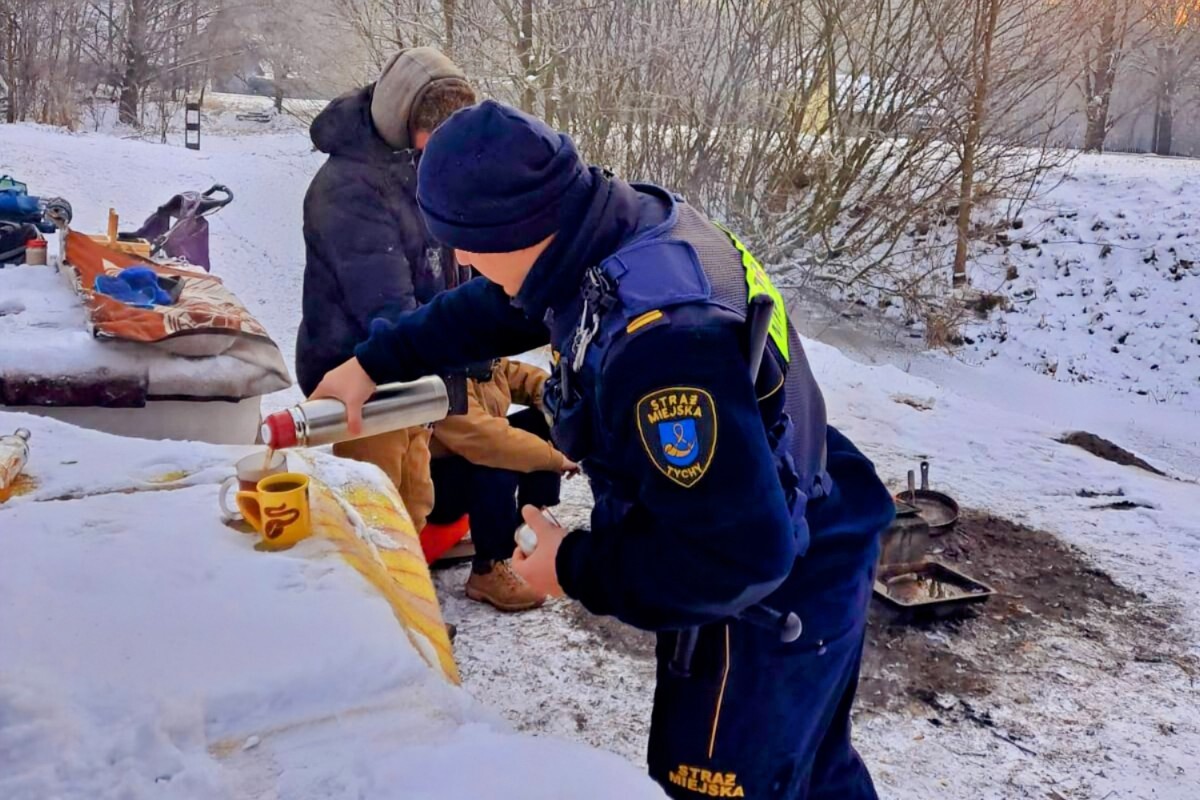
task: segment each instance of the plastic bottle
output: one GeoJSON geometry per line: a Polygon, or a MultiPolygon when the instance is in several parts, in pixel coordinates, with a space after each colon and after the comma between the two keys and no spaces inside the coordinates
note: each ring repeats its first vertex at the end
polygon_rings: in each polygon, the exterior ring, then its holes
{"type": "Polygon", "coordinates": [[[434,375],[411,382],[382,385],[362,409],[363,425],[360,433],[352,437],[348,429],[345,406],[341,401],[332,399],[311,400],[268,416],[261,428],[262,442],[273,450],[326,445],[427,424],[441,420],[451,413],[451,399],[447,381],[434,375]]]}
{"type": "Polygon", "coordinates": [[[0,437],[0,503],[6,502],[12,495],[17,478],[21,473],[28,460],[29,452],[29,441],[31,434],[29,430],[22,428],[16,430],[14,434],[0,437]]]}
{"type": "Polygon", "coordinates": [[[531,556],[537,547],[537,535],[528,524],[522,524],[518,529],[515,535],[515,541],[526,557],[531,556]]]}
{"type": "MultiPolygon", "coordinates": [[[[535,531],[526,523],[522,523],[517,530],[514,536],[515,541],[526,557],[531,556],[538,546],[538,537],[535,531]]],[[[560,528],[563,526],[548,508],[541,511],[542,515],[547,521],[560,528]]]]}

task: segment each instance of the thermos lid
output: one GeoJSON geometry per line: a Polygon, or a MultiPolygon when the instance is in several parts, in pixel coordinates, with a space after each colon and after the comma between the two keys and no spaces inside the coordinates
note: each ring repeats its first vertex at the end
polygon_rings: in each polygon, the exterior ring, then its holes
{"type": "Polygon", "coordinates": [[[290,413],[286,410],[273,413],[266,418],[261,428],[261,437],[264,444],[273,449],[279,450],[296,446],[297,440],[294,421],[290,413]]]}

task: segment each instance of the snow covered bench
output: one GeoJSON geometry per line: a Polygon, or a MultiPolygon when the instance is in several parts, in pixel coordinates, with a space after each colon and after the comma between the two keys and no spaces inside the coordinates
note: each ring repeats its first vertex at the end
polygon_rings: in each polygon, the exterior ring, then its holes
{"type": "Polygon", "coordinates": [[[146,312],[88,292],[93,276],[142,263],[134,258],[102,247],[72,232],[66,249],[78,268],[14,267],[0,269],[0,407],[17,408],[119,435],[232,444],[254,442],[260,421],[260,397],[291,385],[287,370],[276,344],[216,277],[189,274],[178,305],[146,312]]]}
{"type": "Polygon", "coordinates": [[[313,493],[314,519],[349,519],[336,535],[320,534],[283,553],[255,552],[255,538],[222,525],[217,509],[217,488],[246,448],[119,438],[24,414],[0,412],[0,431],[25,426],[33,431],[28,483],[0,512],[0,790],[6,800],[52,797],[505,798],[634,798],[663,796],[636,768],[615,756],[563,741],[517,735],[455,685],[453,660],[445,660],[434,632],[444,633],[422,560],[404,558],[411,525],[398,505],[386,503],[393,491],[376,469],[311,453],[292,463],[331,490],[313,493]],[[382,577],[354,560],[372,561],[394,577],[392,589],[380,591],[382,577]]]}

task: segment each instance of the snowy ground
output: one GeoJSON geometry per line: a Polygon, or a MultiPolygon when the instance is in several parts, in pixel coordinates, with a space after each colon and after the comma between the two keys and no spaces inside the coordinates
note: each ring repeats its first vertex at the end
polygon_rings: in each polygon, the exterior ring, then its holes
{"type": "MultiPolygon", "coordinates": [[[[1007,248],[1020,273],[1008,290],[1014,296],[1036,279],[1037,296],[979,325],[980,332],[1005,320],[1007,341],[983,340],[952,357],[915,350],[902,330],[800,305],[799,326],[843,350],[812,342],[810,354],[835,422],[868,452],[894,487],[921,456],[932,460],[935,482],[969,506],[1024,522],[1080,547],[1097,566],[1146,598],[1077,627],[1048,622],[1040,638],[1014,647],[944,627],[927,631],[951,657],[996,672],[989,697],[976,701],[1024,750],[967,720],[930,722],[929,707],[913,703],[858,716],[858,738],[886,797],[1193,799],[1200,781],[1200,700],[1191,659],[1200,654],[1200,529],[1200,424],[1195,359],[1185,346],[1200,293],[1196,275],[1171,276],[1172,257],[1185,262],[1195,234],[1177,218],[1196,197],[1192,163],[1107,155],[1077,162],[1077,189],[1025,214],[1025,226],[1010,235],[1037,237],[1037,248],[1007,248]],[[1112,438],[1168,473],[1165,478],[1104,461],[1053,439],[1079,428],[1112,438]],[[1148,660],[1141,637],[1125,635],[1120,617],[1136,612],[1164,621],[1148,660]],[[1159,255],[1149,266],[1116,245],[1134,231],[1159,255]],[[1086,333],[1086,320],[1099,309],[1133,331],[1119,344],[1124,328],[1086,333]],[[1103,237],[1112,237],[1113,251],[1100,259],[1102,246],[1041,243],[1039,239],[1103,237]],[[1061,365],[1051,380],[1036,370],[1040,353],[1054,351],[1061,365]],[[1124,511],[1100,509],[1102,498],[1119,496],[1137,507],[1124,511]],[[1053,218],[1069,233],[1042,233],[1042,217],[1053,218]],[[1119,290],[1105,300],[1104,281],[1111,279],[1119,290]],[[1070,276],[1053,264],[1070,258],[1070,276]]],[[[101,136],[66,135],[30,126],[0,126],[0,172],[13,171],[37,192],[66,195],[75,204],[79,226],[99,230],[109,204],[137,220],[173,191],[224,181],[239,195],[235,204],[213,220],[213,267],[264,322],[291,361],[303,260],[299,219],[304,188],[320,161],[299,133],[207,138],[201,153],[101,136]]],[[[501,617],[464,600],[459,570],[440,578],[448,618],[462,626],[457,649],[466,687],[521,728],[581,739],[642,763],[652,675],[642,638],[586,622],[569,602],[518,617],[501,617]]],[[[569,486],[566,517],[586,514],[587,488],[577,481],[569,486]]],[[[285,405],[296,397],[295,390],[266,399],[268,409],[285,405]]],[[[986,285],[992,266],[980,266],[980,287],[986,285]]]]}
{"type": "MultiPolygon", "coordinates": [[[[871,367],[850,360],[831,348],[811,341],[808,349],[836,423],[867,450],[891,485],[902,486],[904,472],[924,456],[933,460],[936,485],[977,507],[1053,532],[1079,546],[1122,583],[1147,592],[1146,614],[1175,624],[1161,639],[1135,640],[1111,619],[1088,620],[1086,636],[1060,624],[1049,624],[1043,636],[1010,653],[1002,636],[976,642],[948,627],[927,632],[966,670],[987,673],[997,682],[979,706],[1021,740],[1032,756],[977,725],[930,723],[930,709],[914,702],[890,712],[858,715],[857,740],[886,797],[1046,798],[1055,790],[1064,798],[1194,798],[1200,749],[1200,694],[1193,669],[1166,658],[1153,664],[1137,660],[1160,647],[1189,666],[1188,655],[1200,655],[1200,601],[1194,588],[1200,576],[1200,526],[1194,514],[1200,491],[1193,477],[1163,478],[1112,464],[1053,441],[1059,427],[955,392],[889,366],[871,367]],[[1151,507],[1127,511],[1097,510],[1103,499],[1079,497],[1081,491],[1122,495],[1151,507]]],[[[461,625],[459,656],[467,686],[475,686],[520,726],[575,736],[641,761],[648,721],[647,703],[654,672],[645,643],[616,631],[579,624],[574,606],[565,603],[528,618],[505,617],[482,611],[462,597],[462,570],[442,577],[448,619],[461,625]]],[[[574,521],[587,504],[573,486],[566,515],[574,521]]]]}

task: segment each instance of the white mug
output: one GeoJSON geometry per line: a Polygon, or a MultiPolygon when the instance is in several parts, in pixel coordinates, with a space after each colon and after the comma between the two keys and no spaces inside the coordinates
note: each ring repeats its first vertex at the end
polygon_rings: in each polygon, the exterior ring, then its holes
{"type": "Polygon", "coordinates": [[[235,463],[235,474],[227,478],[221,485],[218,499],[223,519],[228,522],[241,521],[244,517],[236,507],[229,507],[229,492],[236,489],[240,491],[255,491],[258,482],[271,475],[287,472],[286,457],[282,451],[272,451],[268,462],[265,450],[246,456],[235,463]]]}

